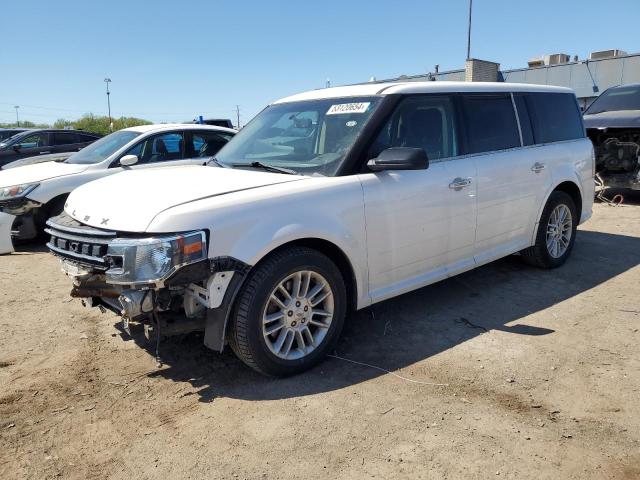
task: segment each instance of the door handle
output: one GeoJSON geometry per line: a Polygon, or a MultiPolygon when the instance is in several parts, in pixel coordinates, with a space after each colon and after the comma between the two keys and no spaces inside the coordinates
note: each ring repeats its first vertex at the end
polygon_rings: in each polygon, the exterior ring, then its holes
{"type": "Polygon", "coordinates": [[[531,168],[532,171],[536,173],[539,173],[546,168],[546,165],[542,163],[538,162],[536,162],[531,168]]]}
{"type": "Polygon", "coordinates": [[[40,155],[49,154],[52,152],[50,151],[40,151],[39,153],[40,155]]]}
{"type": "Polygon", "coordinates": [[[457,177],[449,184],[449,188],[458,191],[462,190],[463,188],[468,186],[472,184],[472,179],[470,178],[465,178],[457,177]]]}

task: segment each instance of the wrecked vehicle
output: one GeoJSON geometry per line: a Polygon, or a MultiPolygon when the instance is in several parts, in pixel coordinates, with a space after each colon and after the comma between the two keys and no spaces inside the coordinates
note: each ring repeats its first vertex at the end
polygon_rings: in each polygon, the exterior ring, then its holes
{"type": "Polygon", "coordinates": [[[588,136],[593,143],[596,157],[596,174],[605,187],[627,188],[640,190],[640,83],[609,88],[594,101],[584,113],[584,121],[588,136]]]}
{"type": "Polygon", "coordinates": [[[281,376],[298,373],[321,361],[335,346],[348,312],[394,297],[520,251],[527,263],[543,268],[559,267],[570,256],[578,224],[590,218],[593,201],[593,148],[585,133],[574,92],[564,88],[502,83],[414,82],[359,85],[317,90],[282,99],[265,108],[214,157],[217,168],[194,166],[119,174],[83,185],[70,194],[63,214],[48,220],[49,248],[73,283],[71,296],[121,316],[124,330],[142,332],[157,345],[164,336],[201,331],[207,347],[221,352],[227,343],[243,362],[263,374],[281,376]]]}
{"type": "Polygon", "coordinates": [[[46,219],[62,212],[68,194],[75,188],[87,182],[123,171],[180,165],[201,164],[211,158],[236,132],[231,129],[204,125],[184,124],[165,124],[132,127],[115,132],[98,140],[62,161],[52,161],[18,167],[0,171],[0,254],[13,252],[13,242],[31,240],[42,234],[46,219]]]}

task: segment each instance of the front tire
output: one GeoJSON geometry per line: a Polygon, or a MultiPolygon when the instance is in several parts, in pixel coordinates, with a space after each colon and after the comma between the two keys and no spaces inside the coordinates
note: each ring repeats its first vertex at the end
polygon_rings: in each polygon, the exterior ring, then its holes
{"type": "Polygon", "coordinates": [[[341,272],[330,259],[318,251],[304,247],[291,247],[272,254],[256,266],[247,279],[239,295],[230,327],[229,342],[233,351],[244,363],[261,373],[272,376],[286,376],[303,372],[321,361],[335,345],[342,329],[346,312],[346,288],[341,272]]]}
{"type": "Polygon", "coordinates": [[[537,232],[535,244],[521,252],[523,260],[527,263],[536,267],[549,269],[558,267],[566,261],[570,254],[575,241],[578,219],[576,206],[571,196],[561,191],[553,191],[549,198],[541,216],[537,232]]]}

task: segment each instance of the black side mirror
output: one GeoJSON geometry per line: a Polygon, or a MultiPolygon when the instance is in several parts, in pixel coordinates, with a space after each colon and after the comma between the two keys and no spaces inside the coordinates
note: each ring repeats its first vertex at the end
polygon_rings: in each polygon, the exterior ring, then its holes
{"type": "Polygon", "coordinates": [[[429,161],[426,153],[423,149],[417,148],[399,147],[384,149],[377,157],[368,161],[367,165],[370,170],[375,172],[387,170],[420,170],[427,169],[429,165],[429,161]]]}
{"type": "Polygon", "coordinates": [[[20,144],[17,144],[13,146],[13,150],[17,153],[21,150],[21,148],[20,144]]]}

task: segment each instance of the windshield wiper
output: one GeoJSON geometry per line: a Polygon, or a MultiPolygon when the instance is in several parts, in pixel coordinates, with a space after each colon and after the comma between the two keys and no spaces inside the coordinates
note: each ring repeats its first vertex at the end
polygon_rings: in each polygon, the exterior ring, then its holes
{"type": "Polygon", "coordinates": [[[298,174],[296,171],[282,167],[279,167],[263,163],[258,161],[255,161],[248,164],[242,163],[235,163],[231,165],[234,167],[244,167],[261,168],[264,170],[279,173],[294,175],[298,174]]]}
{"type": "Polygon", "coordinates": [[[216,158],[217,157],[212,157],[204,164],[206,165],[210,165],[208,164],[213,163],[217,166],[222,168],[226,168],[226,166],[219,162],[216,158]]]}

